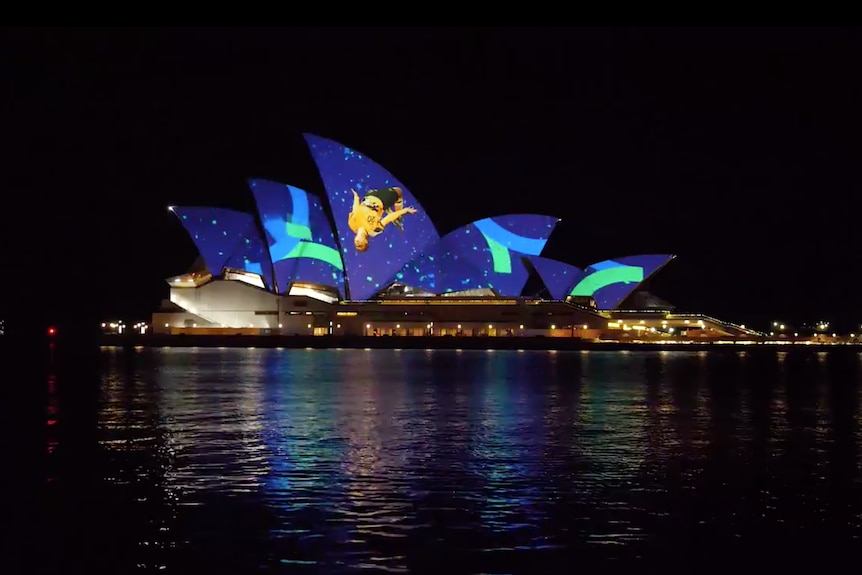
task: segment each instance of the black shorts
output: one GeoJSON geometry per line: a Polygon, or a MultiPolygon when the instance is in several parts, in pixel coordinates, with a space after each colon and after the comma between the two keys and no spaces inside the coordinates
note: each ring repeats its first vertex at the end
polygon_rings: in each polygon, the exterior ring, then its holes
{"type": "Polygon", "coordinates": [[[365,195],[365,197],[375,197],[381,201],[384,210],[391,208],[395,205],[395,203],[401,199],[395,188],[387,187],[388,188],[375,189],[369,190],[365,195]]]}

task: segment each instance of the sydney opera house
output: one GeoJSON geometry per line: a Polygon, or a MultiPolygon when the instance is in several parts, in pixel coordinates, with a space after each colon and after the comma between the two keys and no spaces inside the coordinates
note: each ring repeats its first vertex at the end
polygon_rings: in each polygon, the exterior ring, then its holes
{"type": "Polygon", "coordinates": [[[516,214],[487,217],[441,235],[428,212],[399,180],[364,154],[332,140],[308,134],[304,137],[322,178],[325,196],[320,197],[291,185],[258,179],[248,181],[257,209],[255,214],[221,208],[174,206],[170,208],[195,243],[200,256],[189,272],[169,279],[170,297],[153,316],[153,333],[226,335],[235,334],[382,336],[526,336],[600,338],[725,337],[747,334],[744,328],[699,315],[681,314],[643,289],[646,281],[675,258],[668,254],[631,255],[580,267],[541,256],[559,220],[552,215],[516,214]]]}

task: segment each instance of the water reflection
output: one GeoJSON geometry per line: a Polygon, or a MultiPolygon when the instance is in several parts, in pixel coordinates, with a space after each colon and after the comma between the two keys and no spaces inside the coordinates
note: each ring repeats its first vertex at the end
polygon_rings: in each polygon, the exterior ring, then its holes
{"type": "Polygon", "coordinates": [[[176,506],[179,494],[170,484],[170,474],[174,466],[174,453],[165,440],[170,436],[162,426],[160,390],[151,372],[136,370],[139,352],[115,350],[105,356],[106,368],[101,380],[101,400],[98,407],[99,444],[102,457],[102,474],[100,483],[106,491],[106,499],[123,510],[123,523],[131,526],[134,536],[125,542],[125,550],[134,545],[135,567],[144,570],[158,570],[166,568],[178,543],[176,506]]]}
{"type": "MultiPolygon", "coordinates": [[[[527,374],[524,369],[530,362],[524,361],[513,365],[507,360],[511,355],[495,353],[478,356],[485,364],[486,384],[476,407],[474,429],[470,435],[468,469],[479,478],[479,490],[474,501],[478,514],[478,526],[485,530],[485,551],[490,552],[539,547],[550,545],[538,534],[543,492],[541,463],[546,447],[545,415],[546,411],[545,396],[529,393],[530,376],[548,383],[553,376],[550,370],[527,374]]],[[[557,356],[541,358],[552,366],[557,356]]]]}
{"type": "MultiPolygon", "coordinates": [[[[57,431],[57,427],[59,412],[59,404],[57,389],[57,378],[55,373],[49,373],[47,377],[47,407],[46,411],[47,418],[46,422],[47,428],[46,445],[47,453],[50,455],[54,453],[58,446],[59,438],[57,431]]],[[[47,478],[47,482],[52,482],[55,478],[50,471],[47,478]]],[[[54,467],[49,463],[49,469],[54,467]]]]}
{"type": "Polygon", "coordinates": [[[262,350],[246,350],[241,354],[221,354],[213,350],[194,352],[186,350],[172,350],[162,356],[164,363],[157,372],[156,383],[160,393],[159,413],[166,438],[165,450],[175,459],[167,480],[183,491],[185,504],[199,504],[208,492],[216,491],[239,496],[256,492],[269,472],[263,437],[264,391],[267,374],[261,363],[262,350]]]}
{"type": "MultiPolygon", "coordinates": [[[[335,405],[324,398],[336,393],[339,384],[337,363],[329,361],[308,361],[317,352],[306,350],[264,350],[263,360],[267,373],[265,389],[265,433],[270,472],[266,477],[263,497],[271,516],[269,563],[290,567],[315,566],[320,560],[325,567],[326,549],[340,544],[346,532],[330,521],[343,496],[341,463],[345,440],[335,428],[333,413],[335,405]]],[[[331,355],[333,360],[339,352],[318,352],[331,355]]]]}
{"type": "Polygon", "coordinates": [[[407,379],[413,375],[403,353],[396,356],[366,352],[342,366],[340,394],[344,397],[334,415],[337,429],[347,440],[342,466],[345,477],[345,497],[336,517],[350,530],[345,559],[347,566],[359,568],[375,566],[394,572],[406,572],[403,540],[415,525],[411,518],[411,495],[414,471],[421,466],[421,461],[412,460],[412,454],[419,451],[406,427],[411,418],[406,411],[406,395],[407,379]]]}
{"type": "Polygon", "coordinates": [[[799,352],[631,353],[450,352],[337,350],[170,350],[104,351],[98,394],[92,400],[62,393],[67,382],[92,376],[88,372],[48,375],[41,422],[56,523],[70,529],[85,517],[96,520],[100,530],[80,534],[116,551],[91,562],[119,573],[140,570],[249,572],[264,568],[286,573],[351,571],[485,573],[569,572],[573,563],[607,559],[685,561],[697,556],[742,558],[756,551],[783,557],[793,556],[794,542],[814,541],[824,549],[853,541],[862,525],[859,466],[860,432],[859,355],[799,352]]]}

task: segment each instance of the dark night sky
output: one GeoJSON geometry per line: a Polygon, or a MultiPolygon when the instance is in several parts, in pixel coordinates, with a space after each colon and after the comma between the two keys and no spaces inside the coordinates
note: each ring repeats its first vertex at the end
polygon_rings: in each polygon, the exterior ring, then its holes
{"type": "Polygon", "coordinates": [[[244,30],[0,31],[0,138],[2,150],[4,305],[68,318],[145,317],[168,292],[162,278],[185,271],[196,252],[166,205],[203,204],[250,208],[246,177],[267,177],[320,193],[323,187],[300,134],[307,131],[335,139],[362,151],[390,170],[414,192],[444,232],[481,217],[513,212],[551,213],[563,218],[545,253],[581,266],[610,257],[666,251],[680,255],[654,281],[653,291],[689,311],[701,311],[736,321],[818,319],[862,321],[857,287],[862,77],[859,31],[465,30],[312,30],[244,30]]]}

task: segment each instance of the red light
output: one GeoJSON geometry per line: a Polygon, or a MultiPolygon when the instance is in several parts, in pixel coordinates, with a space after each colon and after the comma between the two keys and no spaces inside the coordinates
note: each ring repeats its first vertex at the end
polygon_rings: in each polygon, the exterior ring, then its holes
{"type": "Polygon", "coordinates": [[[48,328],[48,335],[50,335],[52,336],[56,334],[56,328],[52,327],[48,328]]]}

